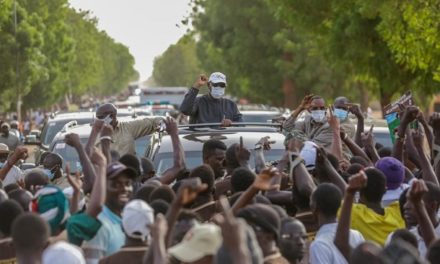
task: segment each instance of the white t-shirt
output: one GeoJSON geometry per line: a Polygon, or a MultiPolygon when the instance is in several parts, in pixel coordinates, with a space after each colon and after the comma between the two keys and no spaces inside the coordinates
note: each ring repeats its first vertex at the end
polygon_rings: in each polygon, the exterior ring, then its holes
{"type": "MultiPolygon", "coordinates": [[[[417,240],[418,244],[418,250],[420,254],[420,256],[425,257],[427,252],[427,248],[424,240],[418,231],[418,226],[414,227],[412,227],[409,231],[414,234],[417,240]]],[[[394,232],[392,232],[388,237],[386,241],[385,245],[388,245],[391,241],[391,239],[394,234],[394,232]]],[[[440,225],[438,225],[435,229],[435,234],[438,236],[436,237],[440,237],[440,225]]]]}
{"type": "Polygon", "coordinates": [[[383,195],[382,200],[382,206],[385,207],[386,207],[392,203],[399,200],[401,193],[411,185],[406,184],[402,184],[401,186],[396,189],[392,190],[387,190],[385,194],[383,195]]]}
{"type": "Polygon", "coordinates": [[[24,179],[24,177],[23,173],[19,168],[14,165],[10,170],[6,176],[3,182],[3,186],[7,186],[7,185],[15,183],[19,180],[24,179]]]}
{"type": "MultiPolygon", "coordinates": [[[[316,235],[315,240],[311,243],[310,248],[310,264],[322,264],[326,263],[341,264],[346,264],[348,263],[340,251],[339,251],[334,243],[334,240],[337,228],[338,223],[332,223],[321,226],[316,235]]],[[[351,247],[354,248],[365,241],[365,240],[361,233],[355,230],[350,230],[349,241],[351,247]]]]}

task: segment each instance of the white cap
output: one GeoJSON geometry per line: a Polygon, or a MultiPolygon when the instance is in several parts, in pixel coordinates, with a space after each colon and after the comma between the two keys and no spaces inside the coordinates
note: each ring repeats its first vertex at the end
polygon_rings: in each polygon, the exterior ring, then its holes
{"type": "Polygon", "coordinates": [[[0,153],[9,153],[9,149],[7,145],[2,143],[0,143],[0,153]]]}
{"type": "Polygon", "coordinates": [[[209,78],[209,82],[214,83],[225,83],[226,85],[226,77],[223,73],[219,72],[215,72],[211,74],[209,78]]]}
{"type": "Polygon", "coordinates": [[[150,231],[148,226],[154,222],[154,212],[152,208],[148,204],[142,200],[138,199],[135,199],[126,204],[122,212],[122,224],[124,231],[127,236],[135,239],[139,239],[144,241],[149,237],[150,231]]]}
{"type": "Polygon", "coordinates": [[[318,145],[311,141],[306,141],[305,140],[304,145],[300,152],[300,156],[304,159],[306,168],[310,170],[310,169],[314,169],[316,160],[317,151],[318,145]]]}
{"type": "Polygon", "coordinates": [[[199,260],[203,257],[216,254],[222,243],[222,238],[221,229],[217,225],[211,224],[202,224],[194,226],[191,230],[190,229],[183,239],[182,242],[172,247],[168,251],[168,253],[177,259],[182,262],[193,262],[199,260]]]}
{"type": "Polygon", "coordinates": [[[59,263],[68,264],[86,264],[85,259],[82,250],[78,247],[63,241],[59,241],[51,245],[44,251],[43,255],[43,259],[42,264],[55,264],[59,263]]]}

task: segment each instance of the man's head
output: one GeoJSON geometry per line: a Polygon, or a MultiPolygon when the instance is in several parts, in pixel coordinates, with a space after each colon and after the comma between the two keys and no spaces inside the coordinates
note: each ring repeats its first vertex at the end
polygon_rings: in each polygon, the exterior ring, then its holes
{"type": "Polygon", "coordinates": [[[253,228],[257,238],[259,244],[262,250],[264,255],[266,256],[269,250],[273,249],[276,244],[278,240],[280,227],[280,219],[277,213],[274,209],[267,205],[261,204],[254,204],[246,207],[242,209],[238,212],[237,216],[245,219],[248,224],[253,228]]]}
{"type": "Polygon", "coordinates": [[[142,178],[141,181],[144,182],[149,179],[155,176],[156,173],[155,170],[153,162],[150,159],[143,157],[141,159],[142,174],[142,178]]]}
{"type": "Polygon", "coordinates": [[[349,110],[347,105],[349,102],[349,100],[345,97],[337,97],[335,100],[333,107],[334,107],[334,114],[338,119],[342,121],[347,119],[348,115],[348,110],[349,110]]]}
{"type": "Polygon", "coordinates": [[[324,122],[326,118],[326,109],[325,102],[323,98],[319,96],[314,96],[312,99],[310,106],[308,110],[311,114],[313,120],[320,123],[324,122]]]}
{"type": "Polygon", "coordinates": [[[132,168],[136,173],[138,178],[139,175],[140,176],[141,173],[140,168],[140,164],[139,160],[135,155],[131,154],[125,154],[119,159],[119,163],[120,162],[126,166],[132,168]]]}
{"type": "Polygon", "coordinates": [[[215,72],[210,75],[208,82],[208,86],[210,91],[211,96],[215,99],[219,99],[223,97],[224,96],[227,83],[226,81],[226,77],[223,73],[217,72],[215,72]]]}
{"type": "Polygon", "coordinates": [[[62,172],[63,158],[58,154],[54,153],[51,153],[47,154],[43,162],[43,168],[44,172],[50,180],[56,179],[62,177],[62,172]]]}
{"type": "Polygon", "coordinates": [[[239,167],[232,172],[231,181],[231,189],[232,193],[234,193],[244,191],[250,186],[252,185],[256,177],[254,173],[248,169],[244,167],[239,167]]]}
{"type": "Polygon", "coordinates": [[[31,193],[35,193],[36,192],[36,188],[39,187],[47,185],[49,183],[49,179],[47,175],[44,172],[44,171],[38,168],[37,168],[30,170],[25,176],[24,180],[25,184],[25,189],[31,192],[31,193]]]}
{"type": "MultiPolygon", "coordinates": [[[[428,189],[428,191],[423,197],[424,204],[429,217],[430,217],[431,221],[436,221],[437,217],[437,213],[439,209],[440,205],[440,187],[439,187],[431,182],[425,182],[428,189]]],[[[406,198],[407,193],[405,191],[405,197],[400,197],[402,198],[398,201],[402,200],[403,204],[403,215],[405,222],[411,225],[416,225],[417,221],[415,208],[413,204],[410,200],[406,198]]]]}
{"type": "Polygon", "coordinates": [[[363,264],[380,264],[382,263],[379,258],[379,255],[382,249],[382,248],[375,243],[366,241],[362,243],[357,247],[354,249],[351,255],[350,259],[350,263],[363,264]]]}
{"type": "Polygon", "coordinates": [[[227,147],[223,142],[219,140],[212,139],[207,141],[203,144],[202,154],[204,164],[209,165],[213,170],[216,178],[224,176],[225,172],[225,155],[227,147]]]}
{"type": "Polygon", "coordinates": [[[9,199],[14,200],[22,207],[25,212],[29,211],[29,204],[31,203],[32,199],[33,198],[31,193],[25,190],[21,189],[17,189],[8,193],[9,199]]]}
{"type": "Polygon", "coordinates": [[[175,194],[173,190],[167,185],[162,185],[154,190],[151,194],[149,198],[149,201],[152,202],[156,200],[163,200],[169,204],[171,204],[175,198],[176,195],[175,194]]]}
{"type": "Polygon", "coordinates": [[[6,162],[8,157],[10,153],[9,148],[6,144],[0,143],[0,161],[2,166],[0,167],[3,167],[3,163],[5,163],[6,162]]]}
{"type": "Polygon", "coordinates": [[[122,226],[125,233],[127,237],[144,242],[148,240],[150,233],[149,225],[153,224],[154,220],[154,212],[152,208],[148,204],[141,200],[136,199],[129,202],[124,208],[122,212],[122,226]]]}
{"type": "Polygon", "coordinates": [[[336,218],[337,212],[341,204],[342,196],[341,192],[335,184],[329,183],[323,183],[319,184],[311,196],[310,205],[312,211],[315,216],[327,218],[336,218]]]}
{"type": "Polygon", "coordinates": [[[17,257],[24,256],[41,255],[43,251],[49,242],[50,233],[50,229],[46,221],[37,214],[29,213],[24,213],[15,220],[12,225],[12,230],[11,234],[17,255],[17,257]]]}
{"type": "Polygon", "coordinates": [[[18,130],[18,124],[19,126],[18,121],[12,121],[10,125],[11,129],[15,129],[18,130]]]}
{"type": "Polygon", "coordinates": [[[379,170],[374,168],[370,168],[364,171],[367,177],[367,185],[360,190],[360,199],[361,203],[381,203],[382,198],[386,191],[386,178],[384,174],[379,170]]]}
{"type": "Polygon", "coordinates": [[[279,244],[279,247],[283,257],[290,261],[291,263],[302,260],[305,254],[307,241],[307,235],[305,227],[300,221],[292,218],[286,218],[282,220],[281,225],[279,244]]]}
{"type": "Polygon", "coordinates": [[[117,110],[116,106],[110,103],[106,103],[98,107],[98,108],[96,111],[96,118],[106,121],[104,122],[111,125],[114,127],[116,126],[117,122],[117,110]]]}
{"type": "Polygon", "coordinates": [[[14,221],[17,217],[24,213],[24,211],[22,208],[16,201],[12,200],[7,200],[5,201],[0,203],[0,234],[2,234],[4,238],[5,237],[9,237],[11,234],[11,228],[14,221]]]}
{"type": "Polygon", "coordinates": [[[401,186],[404,180],[405,176],[405,168],[403,164],[398,160],[393,157],[386,157],[382,158],[376,162],[375,167],[379,170],[385,175],[386,179],[386,185],[388,190],[392,190],[396,189],[401,186]]]}
{"type": "Polygon", "coordinates": [[[1,126],[1,133],[6,137],[8,137],[10,129],[10,125],[8,123],[4,122],[1,126]]]}
{"type": "Polygon", "coordinates": [[[226,171],[227,175],[231,175],[234,170],[240,167],[240,164],[236,156],[236,150],[239,146],[239,143],[232,143],[227,149],[225,155],[225,163],[226,171]]]}
{"type": "Polygon", "coordinates": [[[154,190],[158,188],[158,187],[153,185],[145,184],[138,189],[134,196],[134,199],[140,199],[146,202],[147,203],[149,203],[150,199],[149,201],[150,196],[154,190]]]}
{"type": "Polygon", "coordinates": [[[178,260],[183,263],[212,263],[213,258],[216,254],[222,243],[222,238],[221,229],[217,225],[211,224],[203,224],[194,226],[191,230],[190,229],[183,239],[182,242],[168,249],[168,253],[172,256],[178,260]]]}
{"type": "Polygon", "coordinates": [[[107,168],[107,194],[106,205],[112,209],[113,211],[120,212],[125,205],[130,199],[132,195],[133,190],[132,183],[136,176],[136,172],[132,169],[127,167],[119,162],[111,163],[107,168]]]}
{"type": "Polygon", "coordinates": [[[189,176],[191,178],[200,178],[201,182],[205,184],[207,184],[207,188],[204,192],[200,193],[203,194],[207,195],[212,194],[214,190],[214,184],[215,178],[214,172],[210,166],[206,165],[202,165],[197,167],[192,170],[189,176]]]}

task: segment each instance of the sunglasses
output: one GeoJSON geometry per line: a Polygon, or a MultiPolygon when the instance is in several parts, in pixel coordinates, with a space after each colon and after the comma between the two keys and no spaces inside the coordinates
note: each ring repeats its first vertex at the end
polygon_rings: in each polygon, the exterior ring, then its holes
{"type": "Polygon", "coordinates": [[[213,88],[214,87],[218,87],[225,88],[226,86],[226,84],[224,83],[212,83],[213,88]]]}

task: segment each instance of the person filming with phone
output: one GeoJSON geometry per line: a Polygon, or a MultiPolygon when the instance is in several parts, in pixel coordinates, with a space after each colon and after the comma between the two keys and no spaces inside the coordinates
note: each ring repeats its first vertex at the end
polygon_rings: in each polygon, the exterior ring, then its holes
{"type": "Polygon", "coordinates": [[[209,79],[204,75],[200,75],[193,86],[185,96],[180,107],[180,111],[184,114],[190,116],[190,123],[194,124],[197,123],[220,123],[224,127],[228,127],[234,122],[242,122],[242,116],[238,109],[236,103],[231,100],[224,98],[225,92],[227,86],[226,77],[223,73],[215,72],[210,75],[209,79]],[[198,97],[199,89],[208,84],[209,94],[198,97]]]}

